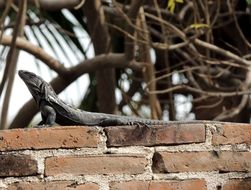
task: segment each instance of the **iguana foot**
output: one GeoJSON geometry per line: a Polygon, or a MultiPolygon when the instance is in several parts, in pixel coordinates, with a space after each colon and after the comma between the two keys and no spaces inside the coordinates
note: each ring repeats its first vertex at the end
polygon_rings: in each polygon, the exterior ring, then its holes
{"type": "Polygon", "coordinates": [[[47,128],[52,126],[53,125],[43,124],[41,125],[40,124],[32,126],[32,128],[47,128]]]}

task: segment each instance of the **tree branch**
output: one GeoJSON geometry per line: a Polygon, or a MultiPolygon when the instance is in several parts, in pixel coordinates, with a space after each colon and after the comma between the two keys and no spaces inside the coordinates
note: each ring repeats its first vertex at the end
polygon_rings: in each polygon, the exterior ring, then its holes
{"type": "Polygon", "coordinates": [[[206,42],[199,39],[195,39],[194,42],[195,44],[200,46],[211,50],[224,56],[234,60],[239,63],[246,66],[251,66],[251,61],[245,59],[240,57],[237,55],[229,51],[223,49],[217,46],[206,42]]]}
{"type": "Polygon", "coordinates": [[[22,36],[26,19],[27,4],[27,0],[20,0],[19,3],[17,17],[13,33],[13,37],[11,42],[10,49],[8,53],[7,58],[6,65],[3,78],[0,89],[0,97],[5,83],[7,84],[5,95],[3,103],[1,118],[0,125],[0,129],[6,129],[7,127],[7,120],[9,105],[9,103],[11,95],[15,73],[14,71],[16,70],[17,62],[19,54],[19,49],[16,48],[16,41],[18,36],[22,36]]]}
{"type": "MultiPolygon", "coordinates": [[[[57,60],[44,51],[43,49],[38,46],[35,45],[23,38],[19,37],[17,37],[16,42],[16,47],[25,51],[33,55],[38,59],[42,61],[50,68],[56,72],[61,75],[64,75],[66,69],[63,64],[62,64],[57,60]]],[[[7,46],[11,46],[12,36],[8,36],[3,34],[3,36],[1,32],[0,31],[0,35],[2,35],[2,39],[0,40],[0,44],[7,46]]]]}
{"type": "MultiPolygon", "coordinates": [[[[37,2],[39,2],[39,6],[43,9],[49,11],[54,11],[59,10],[64,8],[71,9],[76,7],[83,2],[81,1],[83,0],[34,0],[28,0],[28,3],[33,5],[37,2]]],[[[6,5],[6,0],[0,0],[0,9],[3,9],[6,5]]],[[[15,4],[17,4],[19,0],[13,0],[15,4]]]]}
{"type": "Polygon", "coordinates": [[[244,109],[247,104],[249,97],[249,95],[243,95],[242,99],[241,100],[241,101],[237,107],[234,107],[231,109],[224,111],[213,119],[213,120],[222,121],[227,120],[225,119],[230,119],[237,115],[244,109]]]}
{"type": "MultiPolygon", "coordinates": [[[[92,59],[85,60],[78,65],[70,69],[66,68],[57,60],[44,51],[43,49],[31,43],[23,38],[17,37],[16,43],[16,47],[25,51],[31,54],[37,58],[38,59],[42,61],[50,68],[57,73],[62,76],[67,75],[67,71],[70,70],[76,70],[72,72],[79,72],[83,69],[87,72],[93,72],[97,70],[103,69],[104,67],[117,68],[124,68],[126,67],[131,68],[134,70],[139,70],[146,65],[143,63],[138,62],[134,61],[128,62],[125,58],[124,54],[120,53],[101,54],[92,59]]],[[[11,44],[12,37],[11,36],[3,35],[2,40],[0,44],[8,46],[11,44]]]]}
{"type": "MultiPolygon", "coordinates": [[[[131,21],[131,23],[135,23],[136,18],[138,14],[140,8],[144,1],[145,0],[133,0],[131,4],[127,15],[128,17],[131,21]]],[[[133,40],[127,36],[125,36],[125,54],[126,58],[130,61],[134,59],[134,51],[135,51],[134,47],[135,45],[133,40]]],[[[128,31],[126,32],[132,36],[134,35],[134,27],[127,23],[125,30],[128,31]]]]}
{"type": "MultiPolygon", "coordinates": [[[[91,39],[94,47],[95,55],[97,55],[105,53],[109,53],[111,48],[110,49],[111,42],[110,35],[108,31],[108,28],[106,24],[106,19],[104,13],[103,7],[100,0],[87,0],[83,8],[83,12],[87,19],[87,24],[91,39]]],[[[116,109],[115,86],[115,70],[111,69],[104,68],[103,70],[98,70],[95,74],[97,82],[97,87],[98,107],[99,111],[106,113],[115,113],[116,109]]]]}
{"type": "Polygon", "coordinates": [[[251,93],[251,90],[244,90],[238,91],[226,92],[210,91],[206,91],[189,86],[185,85],[181,84],[183,85],[172,86],[174,87],[162,90],[150,91],[148,89],[148,93],[153,94],[151,93],[158,94],[165,94],[170,92],[174,92],[182,89],[185,90],[199,94],[208,96],[217,97],[225,97],[240,96],[244,95],[249,94],[251,93]]]}

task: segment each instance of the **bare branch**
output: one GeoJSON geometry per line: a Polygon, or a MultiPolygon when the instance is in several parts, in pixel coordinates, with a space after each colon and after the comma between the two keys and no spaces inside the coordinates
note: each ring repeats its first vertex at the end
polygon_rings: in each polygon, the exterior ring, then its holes
{"type": "Polygon", "coordinates": [[[224,111],[220,114],[214,118],[214,120],[221,121],[228,119],[230,119],[239,114],[244,108],[247,104],[249,97],[249,95],[243,95],[243,96],[240,103],[237,107],[233,107],[232,109],[224,111]]]}
{"type": "MultiPolygon", "coordinates": [[[[94,0],[92,1],[88,0],[83,7],[83,12],[87,19],[87,24],[90,34],[91,39],[93,43],[95,54],[96,55],[107,53],[111,52],[111,42],[110,35],[108,31],[108,28],[106,24],[106,16],[105,18],[103,7],[100,0],[94,0]]],[[[116,110],[115,86],[115,71],[111,68],[105,68],[102,70],[98,70],[95,74],[97,82],[97,87],[98,107],[99,111],[106,113],[114,113],[116,110]],[[106,91],[106,93],[103,92],[106,91]]]]}
{"type": "MultiPolygon", "coordinates": [[[[72,8],[77,7],[81,4],[82,0],[49,0],[36,0],[38,1],[41,8],[48,11],[52,11],[59,10],[65,8],[71,9],[72,8]]],[[[6,0],[0,0],[0,9],[3,9],[6,5],[6,0]]],[[[36,1],[32,0],[28,0],[28,3],[31,4],[35,4],[36,1]]],[[[15,4],[17,4],[19,0],[13,0],[15,4]]]]}
{"type": "Polygon", "coordinates": [[[178,85],[171,88],[162,90],[151,91],[148,91],[148,93],[163,94],[171,92],[174,92],[183,89],[183,90],[187,90],[198,94],[210,96],[217,97],[225,97],[240,96],[244,95],[249,94],[251,93],[251,89],[249,90],[244,90],[232,92],[226,92],[210,91],[206,91],[199,89],[195,88],[185,85],[178,85]]]}
{"type": "MultiPolygon", "coordinates": [[[[148,64],[147,65],[143,74],[144,74],[144,78],[147,84],[149,81],[153,81],[155,78],[155,69],[153,64],[151,60],[150,53],[150,38],[149,33],[147,29],[147,25],[146,20],[144,15],[144,11],[142,7],[141,6],[139,13],[139,15],[136,22],[138,27],[142,28],[144,32],[138,31],[137,30],[136,36],[137,34],[137,39],[142,39],[147,41],[149,43],[143,44],[138,44],[139,50],[140,52],[139,59],[146,62],[148,64]]],[[[150,96],[149,94],[149,101],[151,113],[151,118],[155,119],[159,119],[161,117],[162,113],[161,106],[160,108],[160,103],[156,95],[155,94],[151,94],[150,96]]],[[[149,87],[150,90],[156,90],[156,83],[151,83],[149,87]]]]}
{"type": "Polygon", "coordinates": [[[22,36],[23,35],[23,31],[26,19],[27,1],[28,0],[20,0],[19,3],[17,18],[15,26],[13,33],[13,37],[11,43],[10,50],[7,56],[7,64],[5,68],[3,79],[1,84],[0,95],[2,91],[5,83],[8,81],[4,99],[3,104],[2,112],[1,116],[0,129],[6,129],[7,127],[7,120],[9,104],[13,83],[14,80],[16,67],[19,54],[19,50],[16,47],[16,40],[18,36],[22,36]]]}
{"type": "MultiPolygon", "coordinates": [[[[44,51],[43,49],[38,46],[35,45],[23,38],[17,37],[16,42],[16,47],[25,51],[33,55],[38,59],[39,59],[44,62],[47,66],[59,74],[63,75],[65,73],[66,69],[63,64],[62,64],[57,60],[44,51]]],[[[1,38],[0,44],[7,46],[10,46],[12,40],[12,36],[2,35],[2,40],[1,38]]]]}
{"type": "MultiPolygon", "coordinates": [[[[145,0],[135,0],[131,2],[130,8],[127,15],[133,24],[134,23],[135,23],[136,18],[138,14],[140,7],[144,1],[145,0]]],[[[135,48],[134,50],[135,43],[132,39],[126,36],[125,39],[125,54],[126,58],[130,61],[134,59],[134,54],[135,48]]],[[[128,23],[125,30],[132,36],[134,35],[134,28],[130,25],[128,23]]]]}
{"type": "Polygon", "coordinates": [[[224,56],[234,60],[243,65],[247,66],[251,66],[251,61],[245,60],[247,59],[242,58],[235,54],[229,51],[228,51],[216,46],[216,45],[211,44],[203,41],[199,39],[195,39],[194,41],[196,45],[198,45],[202,47],[207,48],[224,56]]]}

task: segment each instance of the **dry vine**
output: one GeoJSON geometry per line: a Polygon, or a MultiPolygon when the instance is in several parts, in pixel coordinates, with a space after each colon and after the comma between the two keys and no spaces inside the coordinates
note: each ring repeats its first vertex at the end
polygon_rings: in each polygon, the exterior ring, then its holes
{"type": "MultiPolygon", "coordinates": [[[[86,73],[96,72],[99,105],[101,110],[107,112],[113,112],[118,109],[122,112],[123,107],[129,104],[133,113],[139,115],[142,110],[142,105],[150,105],[151,116],[158,119],[165,117],[172,120],[177,119],[176,100],[177,95],[181,94],[187,97],[192,96],[192,111],[197,119],[211,119],[244,122],[249,122],[250,117],[249,110],[249,95],[251,91],[250,72],[251,61],[250,50],[251,32],[248,26],[251,22],[251,17],[245,1],[235,0],[220,1],[196,0],[188,1],[178,4],[171,10],[167,8],[168,1],[151,1],[135,0],[128,4],[120,0],[109,2],[99,0],[87,1],[62,1],[58,4],[53,4],[53,10],[59,10],[62,6],[76,8],[69,11],[81,11],[82,17],[88,29],[95,52],[95,57],[80,61],[76,66],[66,67],[56,58],[49,55],[42,47],[36,46],[27,40],[14,35],[9,37],[2,31],[0,35],[0,41],[3,46],[10,46],[15,40],[15,47],[28,52],[44,62],[48,67],[56,72],[59,76],[51,82],[58,94],[79,77],[86,73]],[[109,97],[114,97],[116,87],[120,89],[126,100],[121,100],[117,108],[115,97],[108,101],[109,97]],[[123,73],[130,79],[128,92],[119,86],[123,73]],[[141,100],[137,102],[132,99],[136,93],[140,93],[141,100]],[[120,68],[121,76],[115,75],[114,68],[120,68]],[[124,47],[116,49],[116,42],[124,47]],[[179,78],[178,82],[173,81],[174,76],[179,78]],[[103,92],[107,90],[108,98],[104,96],[103,92]],[[111,89],[108,84],[112,85],[111,89]]],[[[31,99],[23,107],[10,126],[12,128],[27,124],[37,111],[31,99]],[[24,114],[28,108],[29,113],[24,114]]],[[[6,28],[3,24],[11,8],[17,6],[10,0],[5,4],[0,0],[0,8],[4,9],[0,22],[1,29],[6,28]]],[[[34,1],[37,8],[48,9],[47,1],[38,0],[27,2],[34,7],[34,1]]],[[[77,37],[70,31],[56,25],[57,30],[70,37],[77,37]]],[[[44,19],[39,21],[31,22],[35,25],[45,24],[44,19]]],[[[3,90],[5,78],[1,83],[0,94],[3,90]]]]}

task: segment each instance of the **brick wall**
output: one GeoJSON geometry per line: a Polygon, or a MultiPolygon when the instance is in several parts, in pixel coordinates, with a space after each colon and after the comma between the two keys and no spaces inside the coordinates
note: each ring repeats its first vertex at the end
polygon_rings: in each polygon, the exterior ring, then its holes
{"type": "Polygon", "coordinates": [[[90,190],[162,190],[166,189],[173,190],[251,190],[251,125],[244,124],[205,122],[179,123],[171,123],[167,126],[141,127],[134,126],[114,127],[58,127],[39,129],[21,129],[0,131],[0,189],[67,189],[90,190]]]}

